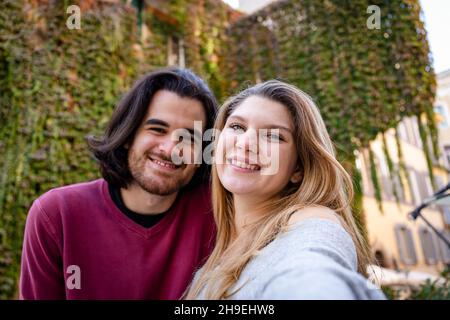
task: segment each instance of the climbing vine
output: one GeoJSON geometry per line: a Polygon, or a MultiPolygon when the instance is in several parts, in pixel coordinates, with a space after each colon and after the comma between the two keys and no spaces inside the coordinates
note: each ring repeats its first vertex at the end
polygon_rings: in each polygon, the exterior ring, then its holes
{"type": "Polygon", "coordinates": [[[397,182],[396,178],[399,178],[398,171],[395,167],[390,154],[386,139],[386,137],[384,131],[381,135],[382,139],[382,146],[384,155],[386,160],[389,173],[389,177],[392,184],[392,188],[394,197],[396,201],[398,205],[400,200],[399,198],[397,182]]]}
{"type": "Polygon", "coordinates": [[[379,178],[377,172],[377,167],[375,161],[375,156],[373,150],[372,150],[369,145],[368,152],[369,150],[370,175],[373,184],[375,196],[380,212],[383,212],[382,199],[382,195],[379,178]]]}

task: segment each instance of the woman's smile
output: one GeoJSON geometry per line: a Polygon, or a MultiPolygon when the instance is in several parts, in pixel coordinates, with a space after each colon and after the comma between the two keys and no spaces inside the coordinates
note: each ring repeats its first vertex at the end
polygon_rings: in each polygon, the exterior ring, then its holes
{"type": "Polygon", "coordinates": [[[256,164],[250,164],[249,161],[245,160],[231,159],[227,159],[227,164],[231,166],[235,171],[245,173],[255,173],[260,171],[262,167],[256,164]]]}

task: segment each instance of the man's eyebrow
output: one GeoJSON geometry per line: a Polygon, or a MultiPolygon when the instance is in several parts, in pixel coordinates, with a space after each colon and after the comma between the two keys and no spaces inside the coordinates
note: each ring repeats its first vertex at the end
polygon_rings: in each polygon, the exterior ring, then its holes
{"type": "Polygon", "coordinates": [[[149,118],[151,119],[145,120],[147,121],[143,124],[146,125],[160,125],[165,127],[169,127],[169,124],[167,122],[163,121],[164,120],[149,118]]]}
{"type": "MultiPolygon", "coordinates": [[[[151,118],[152,119],[145,120],[147,121],[143,124],[146,125],[158,125],[166,127],[169,127],[169,124],[163,120],[151,118]]],[[[192,128],[182,128],[188,131],[191,135],[195,135],[196,131],[198,135],[202,133],[197,131],[199,130],[195,130],[192,128]]]]}
{"type": "MultiPolygon", "coordinates": [[[[266,126],[265,125],[263,129],[277,129],[284,130],[290,133],[292,133],[292,130],[287,127],[280,125],[274,124],[270,124],[266,126]]],[[[240,121],[245,122],[246,122],[246,119],[240,116],[236,115],[232,115],[227,119],[233,118],[240,121]]]]}

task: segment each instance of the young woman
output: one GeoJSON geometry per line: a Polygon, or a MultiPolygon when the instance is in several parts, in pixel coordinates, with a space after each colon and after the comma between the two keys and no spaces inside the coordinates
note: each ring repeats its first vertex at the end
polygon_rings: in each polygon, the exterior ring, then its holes
{"type": "Polygon", "coordinates": [[[185,297],[191,299],[382,299],[384,295],[362,276],[369,260],[367,247],[354,222],[349,205],[353,194],[351,178],[335,158],[332,143],[318,109],[308,95],[291,85],[275,80],[271,80],[245,90],[228,100],[220,109],[215,128],[221,131],[215,142],[212,190],[214,213],[218,231],[215,249],[203,267],[197,273],[192,284],[185,297]]]}

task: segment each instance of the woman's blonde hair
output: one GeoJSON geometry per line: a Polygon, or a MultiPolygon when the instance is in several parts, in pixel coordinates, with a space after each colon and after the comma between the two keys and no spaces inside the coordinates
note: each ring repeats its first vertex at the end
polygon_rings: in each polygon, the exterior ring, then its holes
{"type": "Polygon", "coordinates": [[[353,195],[352,179],[335,157],[333,146],[318,108],[309,96],[294,86],[277,80],[270,80],[247,89],[228,99],[220,109],[214,127],[221,131],[233,110],[249,97],[254,95],[273,100],[285,106],[292,116],[294,127],[293,135],[298,156],[298,165],[302,173],[302,180],[295,184],[289,182],[277,199],[265,204],[263,212],[268,212],[237,235],[234,222],[234,208],[232,194],[224,188],[219,180],[216,167],[214,163],[212,169],[212,197],[215,221],[217,226],[216,246],[206,262],[198,279],[187,292],[186,299],[195,299],[204,288],[204,299],[226,299],[235,293],[239,288],[231,290],[249,261],[287,227],[289,218],[292,213],[309,206],[323,206],[334,210],[342,219],[344,227],[352,237],[356,247],[359,272],[365,274],[365,269],[369,261],[368,247],[356,225],[351,210],[351,202],[353,195]]]}

